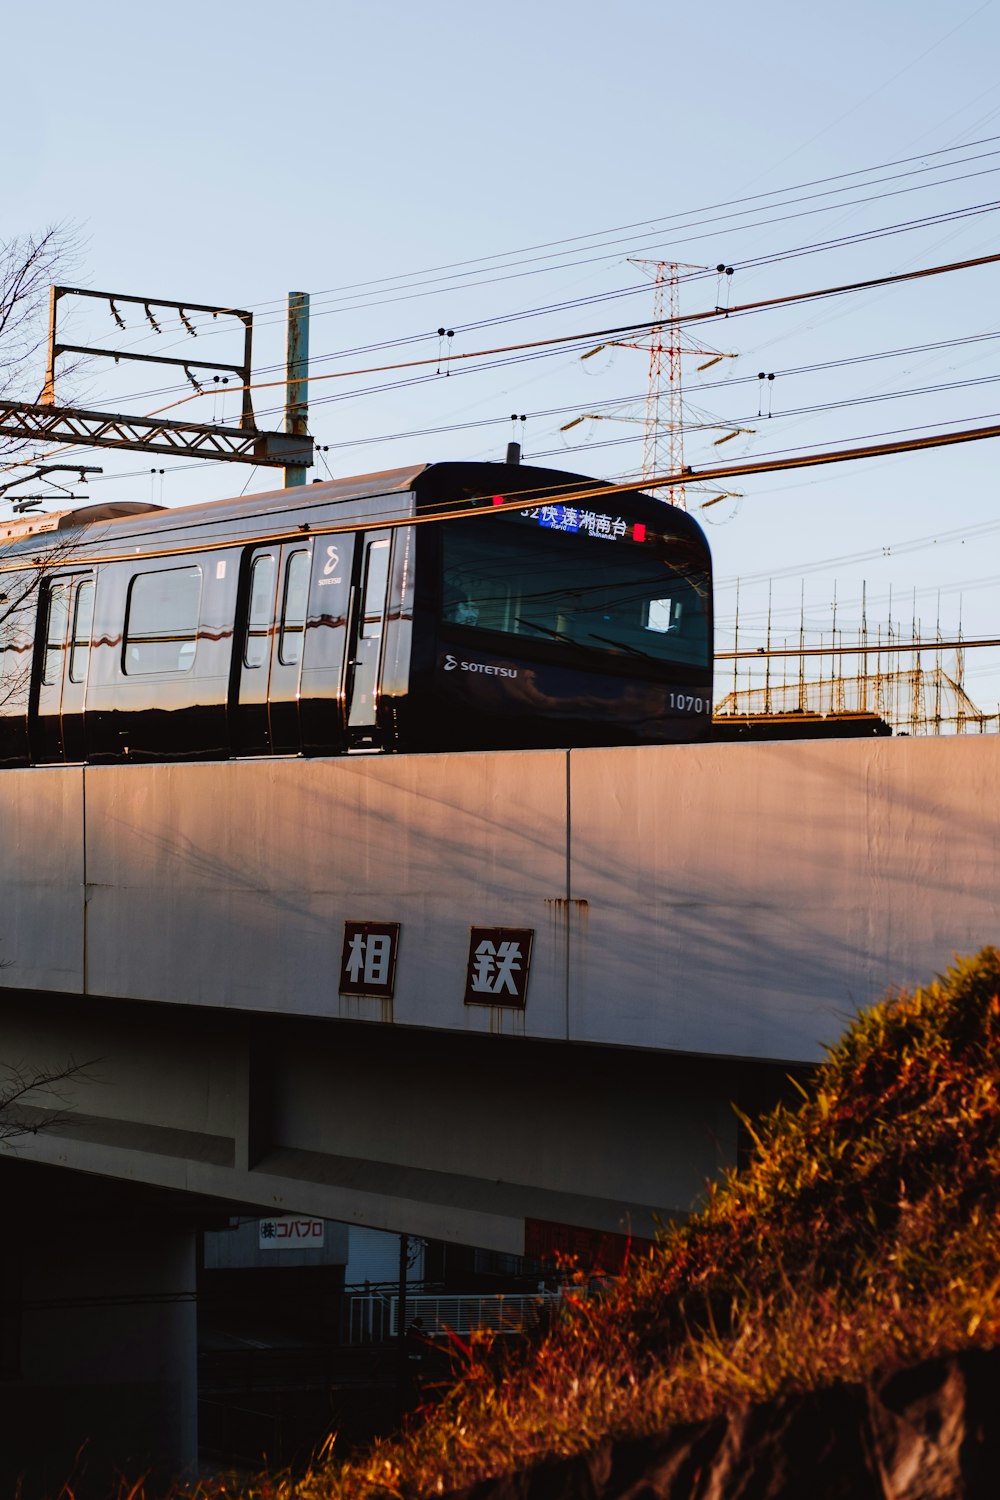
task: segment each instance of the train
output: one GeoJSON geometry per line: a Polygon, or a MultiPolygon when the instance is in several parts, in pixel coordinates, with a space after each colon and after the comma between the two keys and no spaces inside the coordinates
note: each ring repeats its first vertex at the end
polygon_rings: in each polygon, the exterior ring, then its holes
{"type": "Polygon", "coordinates": [[[710,732],[713,640],[711,557],[704,534],[690,515],[656,498],[579,475],[519,463],[438,462],[175,509],[124,501],[0,522],[0,766],[653,744],[707,739],[710,732]]]}

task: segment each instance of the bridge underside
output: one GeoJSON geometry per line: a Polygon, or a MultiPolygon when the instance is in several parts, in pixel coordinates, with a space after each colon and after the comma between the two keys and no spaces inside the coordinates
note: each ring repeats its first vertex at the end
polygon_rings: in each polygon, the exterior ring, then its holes
{"type": "Polygon", "coordinates": [[[314,1020],[7,990],[0,1011],[0,1056],[51,1075],[74,1070],[58,1087],[58,1097],[36,1093],[18,1116],[33,1133],[17,1141],[18,1158],[260,1210],[295,1212],[517,1253],[524,1252],[526,1228],[557,1224],[651,1238],[659,1221],[687,1213],[711,1177],[737,1157],[737,1120],[732,1105],[752,1110],[781,1088],[785,1070],[758,1063],[728,1063],[613,1048],[314,1020]]]}

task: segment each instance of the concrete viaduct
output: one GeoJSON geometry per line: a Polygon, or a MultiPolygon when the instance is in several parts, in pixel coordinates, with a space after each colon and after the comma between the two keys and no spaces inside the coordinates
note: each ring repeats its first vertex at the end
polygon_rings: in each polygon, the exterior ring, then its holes
{"type": "Polygon", "coordinates": [[[184,1464],[194,1458],[194,1248],[196,1227],[230,1211],[297,1212],[522,1253],[562,1227],[649,1236],[659,1219],[689,1211],[705,1182],[737,1156],[735,1102],[751,1109],[778,1091],[789,1066],[815,1062],[852,1014],[891,985],[919,982],[1000,935],[999,737],[948,740],[884,739],[430,756],[47,768],[0,772],[0,1058],[23,1076],[77,1067],[57,1090],[29,1094],[16,1117],[31,1133],[7,1143],[0,1164],[9,1217],[0,1257],[0,1378],[5,1378],[5,1418],[30,1446],[33,1413],[62,1410],[69,1428],[126,1433],[135,1457],[184,1464]]]}

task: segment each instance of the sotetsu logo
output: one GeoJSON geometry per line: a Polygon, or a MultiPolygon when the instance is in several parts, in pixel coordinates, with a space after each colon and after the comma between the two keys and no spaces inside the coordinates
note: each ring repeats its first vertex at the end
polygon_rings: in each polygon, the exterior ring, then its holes
{"type": "Polygon", "coordinates": [[[456,670],[491,676],[495,676],[513,679],[518,677],[518,669],[479,662],[456,659],[453,654],[447,653],[444,658],[442,665],[444,671],[449,672],[456,670]]]}

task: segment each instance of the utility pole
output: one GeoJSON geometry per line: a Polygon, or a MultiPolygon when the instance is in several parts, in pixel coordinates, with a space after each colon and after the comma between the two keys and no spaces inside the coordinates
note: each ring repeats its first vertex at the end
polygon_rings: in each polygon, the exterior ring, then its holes
{"type": "Polygon", "coordinates": [[[406,1309],[407,1278],[409,1258],[409,1235],[400,1233],[397,1317],[397,1397],[399,1417],[401,1421],[406,1410],[408,1390],[408,1355],[406,1309]]]}
{"type": "MultiPolygon", "coordinates": [[[[286,361],[286,385],[285,432],[296,437],[306,437],[308,429],[309,299],[309,293],[289,292],[288,298],[286,361]]],[[[306,484],[306,465],[299,463],[285,466],[285,488],[306,484]]]]}

